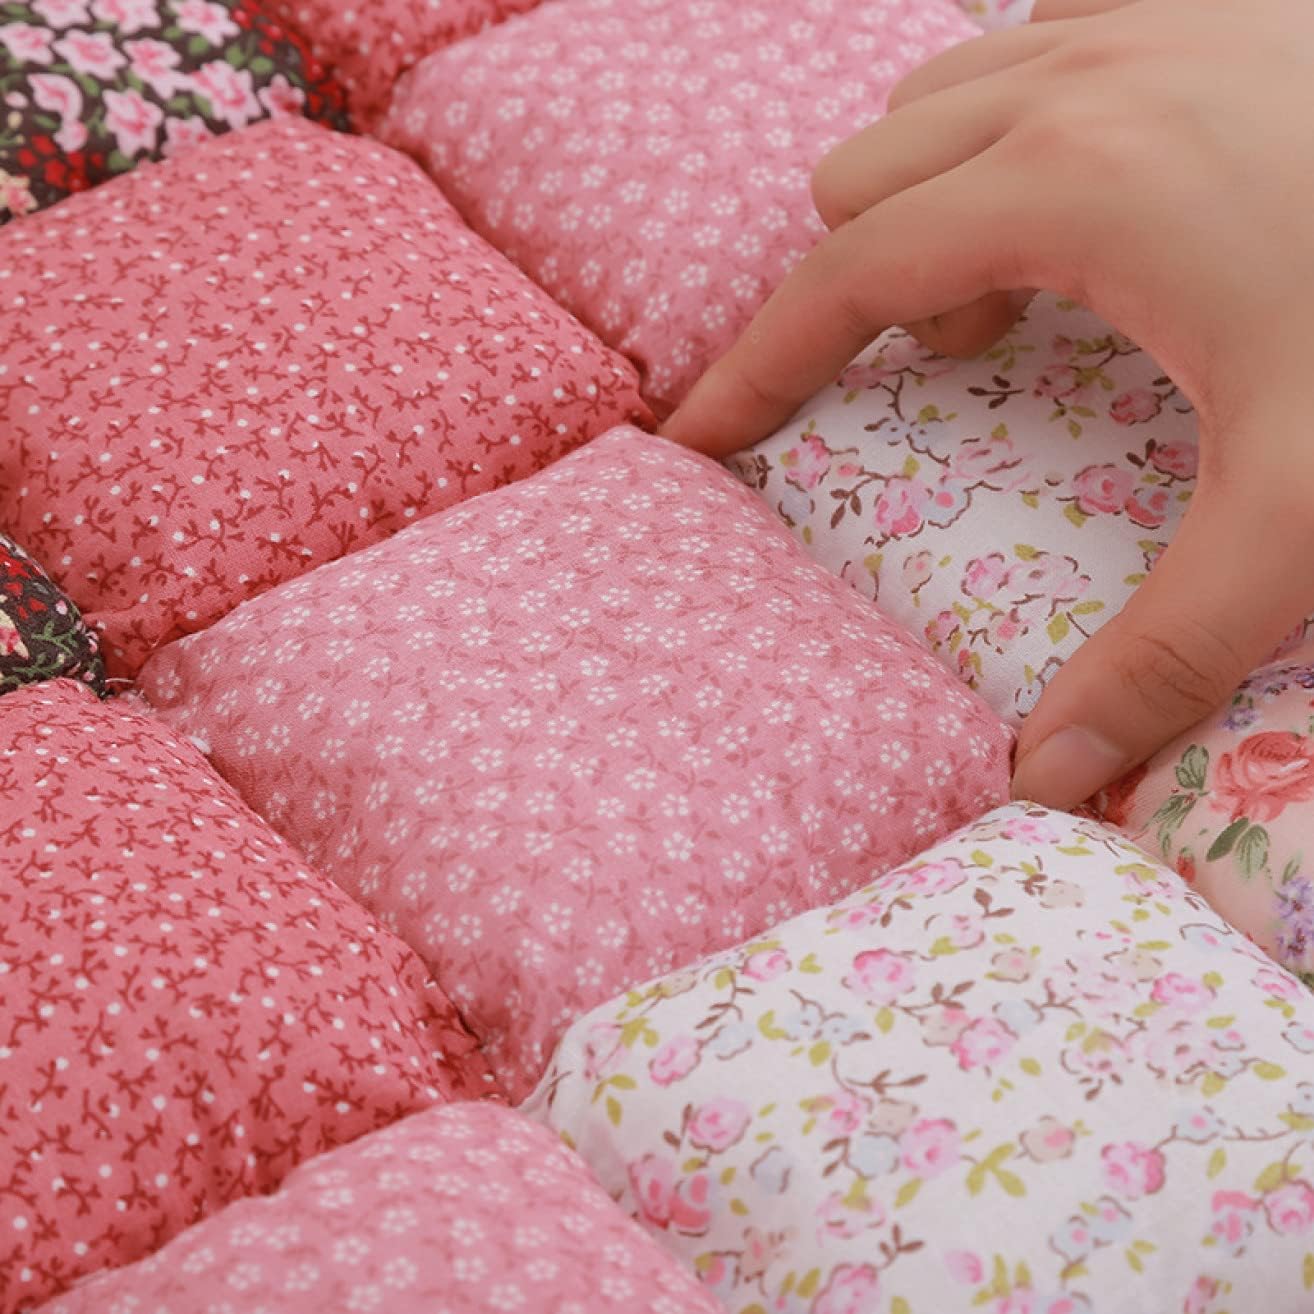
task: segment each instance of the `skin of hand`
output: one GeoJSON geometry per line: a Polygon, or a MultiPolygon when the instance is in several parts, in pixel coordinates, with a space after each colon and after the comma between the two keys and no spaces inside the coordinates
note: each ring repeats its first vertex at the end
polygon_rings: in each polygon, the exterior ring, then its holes
{"type": "Polygon", "coordinates": [[[669,438],[719,457],[770,434],[885,328],[902,323],[927,345],[956,356],[980,352],[1013,324],[1031,289],[1048,289],[1087,305],[1150,352],[1197,408],[1201,452],[1197,489],[1173,541],[1128,604],[1074,654],[1054,679],[1019,734],[1012,794],[1062,808],[1079,803],[1217,707],[1314,607],[1314,296],[1314,7],[1305,0],[1039,0],[1032,23],[959,44],[913,73],[895,90],[887,116],[837,147],[815,171],[813,196],[830,232],[780,286],[730,351],[708,371],[662,429],[669,438]]]}

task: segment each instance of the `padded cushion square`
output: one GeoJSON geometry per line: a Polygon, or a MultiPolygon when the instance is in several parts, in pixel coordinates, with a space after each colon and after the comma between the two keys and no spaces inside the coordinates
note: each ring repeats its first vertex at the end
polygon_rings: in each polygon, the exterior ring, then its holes
{"type": "Polygon", "coordinates": [[[623,1206],[697,1272],[733,1314],[780,1308],[822,1314],[984,1310],[996,1314],[1195,1314],[1308,1308],[1314,1196],[1314,997],[1211,911],[1184,883],[1096,822],[1018,805],[999,810],[840,903],[805,914],[731,951],[618,998],[573,1026],[527,1110],[570,1139],[623,1206]]]}
{"type": "Polygon", "coordinates": [[[777,511],[812,555],[908,628],[1013,724],[1034,708],[1046,683],[1083,641],[1122,606],[1168,542],[1195,485],[1198,425],[1190,406],[1150,357],[1087,311],[1045,295],[1001,342],[974,361],[955,361],[934,355],[898,329],[885,335],[772,436],[727,463],[777,511]]]}
{"type": "Polygon", "coordinates": [[[345,128],[344,93],[308,55],[299,37],[271,19],[260,5],[241,0],[7,0],[0,4],[0,88],[7,114],[6,132],[0,137],[0,224],[149,161],[178,153],[210,137],[273,116],[300,114],[345,128]]]}
{"type": "Polygon", "coordinates": [[[800,552],[767,509],[718,465],[663,440],[622,427],[531,479],[474,501],[247,604],[211,629],[164,649],[142,672],[142,689],[170,725],[206,743],[214,763],[271,822],[420,951],[457,1003],[513,1097],[531,1086],[568,1021],[624,985],[667,970],[847,889],[1006,797],[1010,732],[910,638],[800,552]]]}
{"type": "Polygon", "coordinates": [[[190,745],[140,713],[65,679],[22,689],[0,700],[0,989],[0,1311],[30,1308],[89,1272],[134,1260],[232,1199],[271,1190],[297,1162],[441,1100],[486,1095],[492,1086],[472,1040],[414,955],[256,818],[190,745]]]}
{"type": "Polygon", "coordinates": [[[810,201],[810,172],[828,148],[880,116],[893,83],[918,63],[979,30],[947,0],[813,0],[803,9],[747,0],[558,0],[424,59],[398,88],[379,135],[420,158],[469,221],[581,320],[640,364],[653,404],[667,410],[730,344],[781,278],[824,231],[810,201]]]}
{"type": "Polygon", "coordinates": [[[1254,671],[1229,702],[1099,797],[1100,814],[1149,851],[1171,865],[1226,918],[1289,969],[1314,984],[1314,643],[1254,671]]]}
{"type": "Polygon", "coordinates": [[[35,561],[9,537],[0,533],[0,694],[28,684],[64,676],[81,680],[100,695],[105,692],[105,678],[96,635],[86,627],[74,603],[58,589],[35,561]]]}
{"type": "Polygon", "coordinates": [[[268,11],[304,34],[316,59],[328,66],[347,90],[351,117],[358,130],[367,131],[385,110],[398,77],[427,54],[473,34],[488,25],[533,7],[540,0],[265,0],[268,11]]]}
{"type": "Polygon", "coordinates": [[[42,1314],[218,1314],[322,1314],[326,1311],[376,1311],[380,1314],[474,1314],[559,1311],[563,1314],[718,1314],[720,1305],[603,1194],[582,1161],[539,1125],[494,1104],[460,1104],[420,1113],[304,1165],[272,1197],[242,1201],[187,1231],[151,1258],[81,1286],[43,1308],[42,1314]]]}
{"type": "Polygon", "coordinates": [[[8,436],[0,466],[0,523],[38,557],[104,634],[106,659],[115,674],[132,675],[146,654],[180,633],[202,628],[246,597],[391,533],[411,520],[527,473],[641,408],[632,370],[468,230],[416,166],[380,145],[289,118],[217,139],[178,159],[125,176],[0,235],[0,419],[8,436]]]}

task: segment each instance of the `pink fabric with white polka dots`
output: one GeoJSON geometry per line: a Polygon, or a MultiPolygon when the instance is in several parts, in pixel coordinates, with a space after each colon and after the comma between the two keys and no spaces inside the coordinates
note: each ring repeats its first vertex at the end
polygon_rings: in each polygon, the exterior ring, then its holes
{"type": "Polygon", "coordinates": [[[582,1161],[545,1129],[501,1107],[465,1104],[420,1113],[302,1167],[274,1197],[244,1201],[183,1234],[151,1258],[77,1288],[43,1308],[42,1314],[533,1314],[718,1314],[719,1304],[610,1201],[582,1161]]]}
{"type": "Polygon", "coordinates": [[[805,7],[758,0],[559,0],[430,56],[400,83],[378,134],[421,159],[472,225],[609,343],[630,355],[644,370],[647,396],[663,410],[677,402],[701,371],[725,350],[774,286],[823,231],[810,200],[810,171],[828,148],[881,115],[893,84],[918,63],[980,30],[948,0],[810,0],[805,7]]]}
{"type": "Polygon", "coordinates": [[[848,586],[808,560],[769,509],[717,464],[634,429],[617,429],[532,478],[476,500],[248,604],[209,630],[166,648],[144,668],[141,687],[169,724],[208,743],[213,762],[277,828],[419,950],[458,1005],[514,1099],[528,1091],[568,1022],[611,993],[743,937],[858,885],[1006,796],[1010,734],[989,709],[848,586]]]}

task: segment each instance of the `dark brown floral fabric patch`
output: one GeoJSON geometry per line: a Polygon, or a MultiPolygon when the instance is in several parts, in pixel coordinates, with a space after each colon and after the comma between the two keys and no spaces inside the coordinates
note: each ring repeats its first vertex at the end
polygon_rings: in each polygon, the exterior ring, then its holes
{"type": "Polygon", "coordinates": [[[85,625],[75,605],[15,542],[0,532],[0,694],[11,692],[20,686],[59,677],[78,678],[102,697],[105,693],[105,675],[96,635],[85,625]]]}
{"type": "Polygon", "coordinates": [[[342,91],[308,53],[300,38],[244,0],[0,0],[0,223],[41,208],[147,160],[172,155],[212,136],[272,116],[300,114],[342,129],[347,126],[342,91]]]}

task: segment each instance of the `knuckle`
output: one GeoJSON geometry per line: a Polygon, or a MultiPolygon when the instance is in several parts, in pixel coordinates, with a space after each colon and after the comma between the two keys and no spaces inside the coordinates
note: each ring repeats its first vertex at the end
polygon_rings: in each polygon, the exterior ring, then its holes
{"type": "Polygon", "coordinates": [[[1096,125],[1080,113],[1072,110],[1065,101],[1049,104],[1024,116],[1011,132],[1011,142],[1029,163],[1044,163],[1049,169],[1077,158],[1090,141],[1100,135],[1096,125]]]}
{"type": "Polygon", "coordinates": [[[1231,694],[1243,665],[1231,643],[1202,626],[1182,623],[1174,631],[1135,634],[1121,644],[1111,660],[1114,674],[1122,688],[1151,714],[1164,722],[1198,721],[1215,710],[1231,694]]]}

